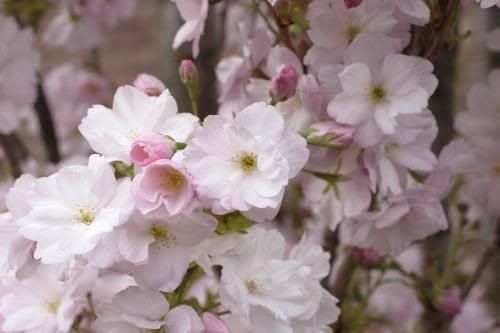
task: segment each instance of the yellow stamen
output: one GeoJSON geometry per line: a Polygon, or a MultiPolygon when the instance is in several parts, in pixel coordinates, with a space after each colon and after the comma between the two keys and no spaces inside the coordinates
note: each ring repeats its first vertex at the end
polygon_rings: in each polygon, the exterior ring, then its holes
{"type": "Polygon", "coordinates": [[[386,95],[386,93],[384,89],[381,85],[377,85],[372,87],[371,94],[372,101],[376,104],[380,103],[385,97],[386,95]]]}
{"type": "Polygon", "coordinates": [[[257,169],[257,155],[253,153],[246,152],[242,152],[238,154],[232,159],[232,162],[238,166],[245,174],[249,174],[253,172],[257,169]]]}

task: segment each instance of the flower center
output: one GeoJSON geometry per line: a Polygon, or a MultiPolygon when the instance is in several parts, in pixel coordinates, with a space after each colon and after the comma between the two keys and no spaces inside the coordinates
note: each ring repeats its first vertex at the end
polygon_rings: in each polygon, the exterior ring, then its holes
{"type": "Polygon", "coordinates": [[[500,175],[500,166],[498,166],[493,169],[493,170],[496,175],[500,175]]]}
{"type": "Polygon", "coordinates": [[[166,227],[155,224],[153,224],[149,230],[149,232],[155,239],[156,243],[160,246],[166,247],[169,248],[173,246],[177,245],[177,240],[176,236],[170,233],[166,227]]]}
{"type": "Polygon", "coordinates": [[[361,27],[358,25],[354,24],[352,25],[351,25],[346,29],[345,34],[348,41],[350,44],[361,32],[361,27]]]}
{"type": "Polygon", "coordinates": [[[377,85],[373,86],[370,93],[372,101],[376,104],[380,103],[385,97],[386,95],[385,89],[380,85],[377,85]]]}
{"type": "Polygon", "coordinates": [[[80,222],[86,225],[90,225],[95,219],[95,215],[93,211],[91,209],[79,208],[78,219],[80,222]]]}
{"type": "Polygon", "coordinates": [[[171,170],[167,171],[164,171],[161,177],[161,181],[162,185],[166,187],[175,191],[179,190],[183,185],[185,180],[183,174],[176,170],[171,170]]]}
{"type": "Polygon", "coordinates": [[[254,172],[257,168],[257,155],[253,153],[246,152],[242,152],[233,157],[232,162],[237,166],[246,174],[250,174],[254,172]]]}
{"type": "Polygon", "coordinates": [[[257,291],[258,287],[256,282],[252,280],[248,280],[244,282],[246,283],[245,284],[247,289],[250,293],[255,293],[257,291]]]}
{"type": "Polygon", "coordinates": [[[49,312],[54,314],[57,313],[58,309],[60,305],[60,300],[57,298],[54,299],[46,302],[47,309],[49,312]]]}

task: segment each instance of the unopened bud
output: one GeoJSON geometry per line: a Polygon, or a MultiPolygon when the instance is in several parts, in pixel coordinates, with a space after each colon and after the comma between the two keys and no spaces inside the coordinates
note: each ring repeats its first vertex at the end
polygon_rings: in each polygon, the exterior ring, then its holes
{"type": "Polygon", "coordinates": [[[359,6],[361,4],[363,0],[344,0],[345,4],[347,8],[351,8],[359,6]]]}
{"type": "Polygon", "coordinates": [[[274,101],[283,101],[295,95],[299,79],[299,74],[295,68],[290,65],[286,65],[272,78],[271,83],[270,94],[274,101]]]}
{"type": "Polygon", "coordinates": [[[377,265],[381,262],[382,262],[384,258],[379,253],[379,252],[374,249],[371,248],[367,249],[356,248],[351,251],[351,256],[355,262],[365,267],[373,267],[377,265]]]}
{"type": "Polygon", "coordinates": [[[450,289],[445,289],[438,299],[436,307],[437,307],[439,311],[450,317],[453,317],[461,312],[463,304],[457,292],[450,289]]]}
{"type": "Polygon", "coordinates": [[[138,77],[134,80],[133,85],[138,89],[150,96],[159,96],[166,88],[164,84],[160,80],[154,76],[149,74],[143,73],[138,75],[138,77]]]}
{"type": "Polygon", "coordinates": [[[353,144],[354,140],[355,129],[351,126],[338,123],[334,121],[324,121],[311,125],[310,132],[307,138],[309,144],[333,148],[338,149],[345,149],[349,147],[353,144]]]}
{"type": "Polygon", "coordinates": [[[174,141],[159,134],[144,134],[134,141],[131,147],[130,154],[130,158],[136,165],[145,166],[161,159],[170,159],[174,155],[176,143],[174,141]]]}
{"type": "Polygon", "coordinates": [[[179,69],[179,73],[181,81],[186,85],[190,85],[198,82],[198,72],[196,66],[192,60],[183,60],[180,65],[179,69]]]}

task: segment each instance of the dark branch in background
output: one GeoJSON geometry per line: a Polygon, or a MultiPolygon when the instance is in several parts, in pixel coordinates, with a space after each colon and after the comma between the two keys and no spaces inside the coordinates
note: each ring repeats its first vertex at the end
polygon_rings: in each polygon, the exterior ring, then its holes
{"type": "Polygon", "coordinates": [[[444,47],[448,41],[448,38],[453,29],[456,29],[457,18],[458,12],[460,8],[460,0],[448,0],[445,9],[445,11],[441,18],[442,22],[437,30],[431,47],[426,53],[424,57],[433,62],[435,61],[444,47]]]}
{"type": "MultiPolygon", "coordinates": [[[[356,270],[357,264],[353,259],[351,255],[351,248],[344,254],[343,258],[339,255],[336,260],[342,260],[334,277],[334,283],[330,289],[331,294],[337,298],[341,306],[347,295],[348,288],[356,270]]],[[[335,333],[342,333],[344,329],[342,324],[343,322],[342,318],[343,314],[341,313],[340,317],[337,322],[335,328],[335,333]]]]}
{"type": "Polygon", "coordinates": [[[474,272],[464,287],[461,293],[460,297],[462,301],[465,301],[475,285],[480,279],[486,269],[489,265],[492,260],[497,254],[497,246],[492,246],[486,250],[481,258],[479,263],[474,272]]]}
{"type": "Polygon", "coordinates": [[[41,78],[39,78],[39,82],[37,86],[37,92],[38,94],[35,106],[36,113],[39,121],[41,133],[44,141],[44,145],[46,150],[48,159],[54,163],[58,163],[60,160],[60,156],[57,137],[55,128],[52,116],[50,112],[43,88],[41,78]]]}
{"type": "Polygon", "coordinates": [[[15,134],[11,134],[9,135],[0,135],[0,143],[9,164],[10,172],[12,177],[17,178],[22,175],[21,165],[22,161],[25,157],[25,152],[23,147],[19,140],[15,134]]]}

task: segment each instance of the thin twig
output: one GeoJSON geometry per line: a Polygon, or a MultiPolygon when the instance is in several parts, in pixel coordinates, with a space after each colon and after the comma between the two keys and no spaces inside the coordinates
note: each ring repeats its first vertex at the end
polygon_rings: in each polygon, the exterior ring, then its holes
{"type": "Polygon", "coordinates": [[[268,0],[262,0],[263,2],[268,8],[279,30],[282,40],[286,47],[290,49],[296,55],[296,51],[291,39],[288,28],[284,25],[283,25],[279,16],[275,9],[268,0]]]}
{"type": "Polygon", "coordinates": [[[464,287],[460,295],[462,301],[466,300],[474,286],[480,279],[485,270],[488,266],[497,253],[497,249],[496,246],[490,246],[483,254],[479,263],[474,272],[464,287]]]}
{"type": "Polygon", "coordinates": [[[451,25],[455,20],[456,11],[459,10],[460,0],[449,0],[447,5],[443,23],[441,25],[438,30],[437,35],[431,47],[426,54],[425,58],[431,61],[435,61],[440,52],[451,27],[451,25]]]}
{"type": "Polygon", "coordinates": [[[348,286],[356,269],[357,266],[351,255],[351,251],[348,251],[342,261],[335,277],[334,283],[331,288],[331,293],[341,301],[343,300],[345,296],[348,289],[348,286]]]}
{"type": "Polygon", "coordinates": [[[18,141],[14,134],[9,135],[0,135],[0,142],[9,165],[10,172],[13,178],[17,178],[22,175],[21,166],[22,156],[22,151],[21,147],[17,143],[18,141]]]}

